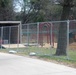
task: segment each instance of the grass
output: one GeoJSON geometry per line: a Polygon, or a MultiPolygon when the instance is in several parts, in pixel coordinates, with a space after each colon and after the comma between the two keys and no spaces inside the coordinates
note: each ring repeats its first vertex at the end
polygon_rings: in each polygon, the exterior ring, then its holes
{"type": "Polygon", "coordinates": [[[76,50],[69,50],[68,52],[68,56],[56,56],[54,55],[56,51],[56,49],[52,48],[46,48],[33,46],[31,46],[29,47],[22,48],[16,49],[18,48],[4,49],[0,49],[0,52],[7,52],[8,54],[9,50],[13,50],[18,51],[19,56],[20,55],[24,55],[25,56],[30,54],[30,52],[35,52],[36,54],[37,55],[33,57],[37,57],[37,58],[49,61],[58,63],[67,65],[73,67],[75,67],[76,69],[76,50]]]}

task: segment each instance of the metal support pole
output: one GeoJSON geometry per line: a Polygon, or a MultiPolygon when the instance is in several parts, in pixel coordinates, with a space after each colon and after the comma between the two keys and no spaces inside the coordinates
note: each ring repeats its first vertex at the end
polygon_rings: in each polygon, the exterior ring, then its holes
{"type": "Polygon", "coordinates": [[[39,45],[39,22],[37,22],[37,51],[38,55],[40,53],[39,50],[40,52],[39,45]]]}
{"type": "Polygon", "coordinates": [[[20,37],[19,30],[19,24],[18,26],[18,33],[17,38],[18,36],[17,41],[17,51],[18,53],[19,45],[19,35],[20,37]]]}
{"type": "Polygon", "coordinates": [[[9,47],[10,49],[10,45],[11,33],[11,27],[9,27],[9,47]]]}
{"type": "Polygon", "coordinates": [[[52,22],[51,24],[51,49],[53,46],[53,41],[52,34],[53,36],[52,31],[52,22]]]}
{"type": "Polygon", "coordinates": [[[37,46],[39,46],[39,21],[37,24],[37,46]]]}
{"type": "Polygon", "coordinates": [[[69,59],[69,51],[68,53],[69,49],[69,23],[70,21],[68,19],[67,24],[67,59],[69,59]]]}
{"type": "Polygon", "coordinates": [[[51,30],[50,28],[51,32],[50,30],[51,34],[50,32],[51,36],[50,35],[51,39],[50,42],[51,40],[50,44],[51,43],[50,49],[51,49],[50,55],[52,55],[52,53],[53,43],[52,39],[53,41],[52,34],[52,26],[53,26],[51,21],[50,25],[51,23],[51,30]]]}
{"type": "Polygon", "coordinates": [[[28,48],[27,53],[29,54],[30,53],[29,44],[29,37],[30,39],[29,32],[29,24],[27,24],[27,50],[28,48]]]}
{"type": "Polygon", "coordinates": [[[2,46],[3,38],[3,27],[1,27],[1,48],[2,50],[2,46]]]}
{"type": "Polygon", "coordinates": [[[19,27],[20,31],[20,43],[22,43],[22,28],[21,21],[19,25],[20,29],[19,27]]]}
{"type": "Polygon", "coordinates": [[[27,44],[29,47],[29,23],[27,26],[27,44]]]}

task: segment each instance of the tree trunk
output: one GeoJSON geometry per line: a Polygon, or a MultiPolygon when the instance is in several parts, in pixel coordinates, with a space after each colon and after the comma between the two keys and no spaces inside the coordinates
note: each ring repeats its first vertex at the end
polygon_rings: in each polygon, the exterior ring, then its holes
{"type": "MultiPolygon", "coordinates": [[[[66,51],[67,47],[67,23],[63,22],[65,23],[61,22],[59,28],[58,42],[56,53],[56,55],[67,55],[66,51]]],[[[68,20],[69,19],[70,11],[72,6],[73,0],[64,0],[63,7],[62,15],[61,16],[61,20],[68,20]]]]}

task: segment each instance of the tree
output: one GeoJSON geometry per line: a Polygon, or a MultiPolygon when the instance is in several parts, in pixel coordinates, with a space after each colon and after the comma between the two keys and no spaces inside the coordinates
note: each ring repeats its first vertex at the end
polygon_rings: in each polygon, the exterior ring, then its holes
{"type": "Polygon", "coordinates": [[[23,10],[22,8],[22,14],[21,15],[23,19],[23,23],[32,22],[36,21],[35,22],[37,21],[35,20],[39,20],[39,18],[38,14],[40,14],[41,5],[39,0],[31,0],[29,4],[28,0],[26,1],[27,0],[23,0],[23,8],[22,6],[23,10]],[[26,10],[27,9],[29,10],[26,10]]]}
{"type": "MultiPolygon", "coordinates": [[[[21,8],[22,8],[20,13],[22,14],[19,15],[20,19],[21,17],[22,23],[37,22],[47,21],[54,20],[58,20],[60,16],[62,8],[61,6],[58,6],[54,4],[54,0],[32,0],[28,1],[30,0],[26,0],[20,1],[22,0],[17,0],[16,2],[16,6],[17,4],[21,6],[21,8]]],[[[18,15],[16,16],[18,17],[18,15]]],[[[19,14],[19,13],[18,12],[18,14],[19,14]]]]}
{"type": "Polygon", "coordinates": [[[0,19],[1,21],[12,20],[14,19],[14,15],[13,4],[13,0],[0,0],[0,19]]]}
{"type": "MultiPolygon", "coordinates": [[[[67,55],[66,51],[67,45],[67,27],[66,23],[60,23],[59,29],[58,42],[56,53],[56,55],[67,55]]],[[[66,20],[70,19],[69,18],[70,13],[71,9],[72,6],[73,8],[73,0],[64,0],[63,4],[61,5],[63,5],[63,9],[61,17],[61,21],[66,20]]]]}

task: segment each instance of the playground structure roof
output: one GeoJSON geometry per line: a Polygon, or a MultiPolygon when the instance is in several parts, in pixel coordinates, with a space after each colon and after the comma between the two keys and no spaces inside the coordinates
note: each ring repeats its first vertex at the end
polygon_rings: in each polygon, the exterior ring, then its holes
{"type": "Polygon", "coordinates": [[[20,24],[22,22],[20,21],[0,21],[0,24],[20,24]]]}

